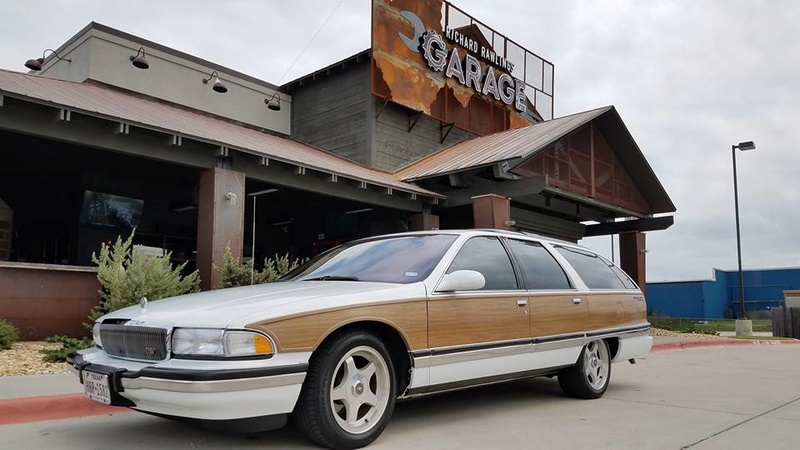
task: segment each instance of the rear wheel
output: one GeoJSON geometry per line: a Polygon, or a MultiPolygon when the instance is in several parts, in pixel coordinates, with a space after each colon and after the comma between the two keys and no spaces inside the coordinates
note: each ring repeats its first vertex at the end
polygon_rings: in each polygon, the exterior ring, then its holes
{"type": "Polygon", "coordinates": [[[610,380],[611,370],[610,352],[607,343],[603,340],[595,340],[590,342],[583,348],[577,363],[573,366],[560,372],[558,376],[559,384],[565,394],[574,398],[593,399],[601,397],[607,389],[610,380]]]}
{"type": "Polygon", "coordinates": [[[303,434],[316,443],[333,449],[350,449],[362,447],[374,441],[384,430],[393,412],[396,396],[395,372],[388,349],[375,335],[359,330],[353,330],[342,333],[323,345],[313,356],[294,414],[295,423],[303,434]]]}

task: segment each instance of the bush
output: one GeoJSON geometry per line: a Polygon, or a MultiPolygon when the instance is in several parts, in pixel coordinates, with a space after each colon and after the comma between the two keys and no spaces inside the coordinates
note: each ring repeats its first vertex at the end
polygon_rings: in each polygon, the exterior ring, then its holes
{"type": "Polygon", "coordinates": [[[12,324],[4,319],[0,319],[0,350],[6,350],[11,348],[14,343],[18,340],[19,333],[16,327],[12,324]]]}
{"type": "Polygon", "coordinates": [[[77,339],[66,336],[55,336],[46,338],[46,342],[56,343],[61,342],[63,347],[51,350],[40,350],[44,355],[42,359],[46,362],[62,362],[66,361],[67,356],[75,351],[91,347],[94,345],[93,341],[88,338],[77,339]]]}
{"type": "Polygon", "coordinates": [[[288,253],[281,257],[276,254],[274,258],[266,258],[264,261],[264,268],[260,271],[254,269],[254,264],[252,259],[245,263],[241,263],[238,258],[234,257],[229,245],[225,249],[222,266],[214,268],[221,274],[222,278],[216,288],[225,288],[265,283],[271,281],[275,281],[298,266],[300,262],[299,260],[290,261],[288,253]]]}
{"type": "Polygon", "coordinates": [[[132,242],[135,231],[124,241],[119,236],[113,246],[103,244],[98,255],[92,253],[92,261],[98,265],[98,279],[102,287],[100,291],[101,303],[93,309],[88,317],[92,323],[103,314],[136,304],[144,297],[153,300],[199,291],[199,277],[197,271],[185,276],[180,275],[187,263],[185,263],[173,268],[170,262],[171,253],[161,256],[148,255],[141,252],[132,251],[132,242]]]}

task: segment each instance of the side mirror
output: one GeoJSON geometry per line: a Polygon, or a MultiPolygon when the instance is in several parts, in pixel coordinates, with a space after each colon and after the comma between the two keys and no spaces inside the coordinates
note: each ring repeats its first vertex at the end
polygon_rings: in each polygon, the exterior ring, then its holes
{"type": "Polygon", "coordinates": [[[448,274],[446,274],[437,288],[436,291],[465,291],[482,289],[485,285],[485,278],[481,273],[473,270],[458,270],[448,274]]]}

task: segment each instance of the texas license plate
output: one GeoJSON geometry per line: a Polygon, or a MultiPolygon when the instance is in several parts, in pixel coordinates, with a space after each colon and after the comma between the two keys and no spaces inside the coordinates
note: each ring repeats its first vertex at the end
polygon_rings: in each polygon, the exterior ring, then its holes
{"type": "Polygon", "coordinates": [[[83,371],[84,393],[86,398],[102,403],[107,404],[111,404],[110,385],[108,375],[104,374],[87,371],[83,371]]]}

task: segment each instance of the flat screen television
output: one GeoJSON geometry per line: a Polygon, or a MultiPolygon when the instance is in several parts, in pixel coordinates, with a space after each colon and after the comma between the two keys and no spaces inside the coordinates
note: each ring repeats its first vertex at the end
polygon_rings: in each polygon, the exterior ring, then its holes
{"type": "Polygon", "coordinates": [[[93,225],[106,227],[130,229],[138,226],[141,220],[144,201],[139,199],[104,193],[86,190],[83,199],[79,221],[80,225],[93,225]]]}

